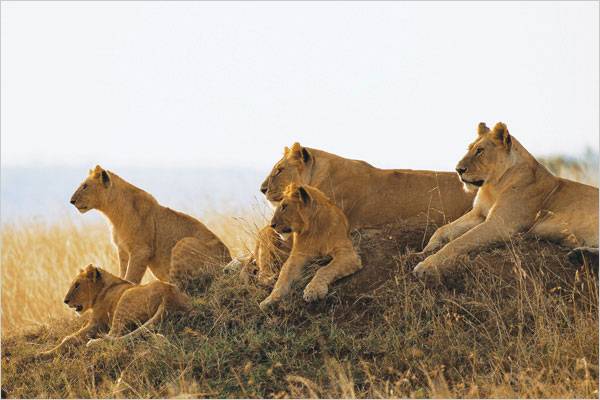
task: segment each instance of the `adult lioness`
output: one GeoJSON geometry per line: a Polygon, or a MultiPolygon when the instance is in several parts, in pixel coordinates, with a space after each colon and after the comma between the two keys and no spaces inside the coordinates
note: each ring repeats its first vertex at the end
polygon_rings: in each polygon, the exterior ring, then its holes
{"type": "MultiPolygon", "coordinates": [[[[162,317],[165,312],[180,311],[189,311],[191,306],[187,297],[178,290],[176,286],[158,280],[145,285],[135,285],[131,282],[119,278],[105,270],[94,266],[90,264],[78,274],[72,283],[63,302],[80,314],[88,310],[92,311],[89,322],[77,332],[64,338],[58,346],[40,354],[44,356],[53,354],[64,348],[93,338],[110,329],[107,339],[116,339],[123,338],[124,331],[130,326],[139,323],[144,323],[145,327],[162,317]]],[[[130,336],[140,329],[139,328],[125,336],[130,336]]]]}
{"type": "MultiPolygon", "coordinates": [[[[317,149],[303,147],[296,142],[290,149],[286,147],[282,159],[277,162],[261,186],[261,190],[270,202],[277,204],[281,199],[285,188],[291,183],[302,185],[309,185],[319,189],[335,204],[342,209],[348,219],[351,229],[374,226],[405,220],[430,222],[438,226],[457,219],[470,209],[474,195],[463,191],[460,182],[452,172],[423,171],[402,169],[387,170],[376,168],[363,161],[351,160],[317,149]]],[[[260,233],[254,255],[258,272],[259,281],[268,282],[277,269],[277,261],[281,259],[281,246],[275,243],[276,234],[267,226],[260,233]]]]}
{"type": "Polygon", "coordinates": [[[467,153],[458,164],[456,169],[466,190],[477,192],[472,210],[457,220],[438,229],[434,234],[425,248],[425,252],[441,249],[417,265],[413,271],[419,276],[440,272],[452,265],[456,257],[495,242],[507,241],[513,233],[528,232],[573,248],[581,246],[598,248],[598,188],[554,176],[533,157],[509,132],[505,124],[499,123],[491,130],[483,123],[479,123],[477,140],[470,144],[467,153]]]}
{"type": "Polygon", "coordinates": [[[184,289],[190,277],[204,269],[219,265],[231,260],[229,251],[219,238],[199,221],[190,216],[160,205],[153,196],[129,183],[113,173],[96,166],[75,192],[70,201],[82,214],[95,208],[105,215],[112,224],[112,238],[117,248],[120,262],[120,277],[135,283],[139,283],[148,267],[158,279],[175,283],[184,289]]]}
{"type": "Polygon", "coordinates": [[[308,302],[324,298],[328,291],[329,285],[336,280],[354,273],[362,267],[360,258],[354,249],[349,234],[349,226],[347,218],[341,210],[334,204],[318,189],[304,185],[298,185],[291,183],[284,193],[271,221],[271,227],[281,235],[293,235],[293,246],[290,254],[282,268],[271,294],[259,305],[263,309],[281,300],[288,292],[294,281],[301,276],[303,267],[311,261],[319,257],[331,257],[330,262],[325,266],[318,269],[315,275],[305,288],[303,297],[308,302]]]}

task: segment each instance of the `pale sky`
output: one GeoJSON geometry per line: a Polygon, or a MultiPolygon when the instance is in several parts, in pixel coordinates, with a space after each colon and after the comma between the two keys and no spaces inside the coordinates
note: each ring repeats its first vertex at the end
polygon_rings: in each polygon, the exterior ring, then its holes
{"type": "Polygon", "coordinates": [[[282,148],[295,142],[368,161],[380,167],[452,169],[474,136],[477,122],[506,121],[511,132],[534,154],[580,154],[587,146],[597,150],[599,130],[599,10],[597,2],[503,3],[405,3],[313,3],[218,3],[104,2],[58,3],[2,3],[1,30],[1,165],[45,165],[164,166],[269,167],[281,156],[282,148]]]}

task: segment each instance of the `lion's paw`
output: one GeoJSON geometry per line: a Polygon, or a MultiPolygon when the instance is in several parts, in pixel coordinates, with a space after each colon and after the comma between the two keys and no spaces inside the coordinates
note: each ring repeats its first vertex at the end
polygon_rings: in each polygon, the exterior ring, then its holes
{"type": "Polygon", "coordinates": [[[412,272],[416,277],[420,279],[424,279],[426,278],[437,274],[437,268],[430,263],[425,259],[416,265],[412,272]]]}
{"type": "Polygon", "coordinates": [[[303,297],[306,302],[311,302],[320,299],[324,298],[328,292],[328,285],[320,282],[311,281],[306,287],[303,294],[303,297]]]}
{"type": "Polygon", "coordinates": [[[262,301],[259,305],[259,306],[262,311],[266,311],[267,310],[273,306],[278,302],[272,295],[270,295],[262,301]]]}
{"type": "Polygon", "coordinates": [[[257,281],[259,285],[267,287],[273,287],[277,278],[275,274],[261,273],[259,273],[257,277],[257,281]]]}

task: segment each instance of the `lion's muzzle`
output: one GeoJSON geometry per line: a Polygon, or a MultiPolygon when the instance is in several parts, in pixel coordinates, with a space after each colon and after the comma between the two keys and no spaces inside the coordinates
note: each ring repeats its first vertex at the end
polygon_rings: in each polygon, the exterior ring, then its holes
{"type": "Polygon", "coordinates": [[[72,195],[74,196],[70,199],[70,204],[71,204],[76,207],[79,212],[84,213],[90,209],[87,206],[80,204],[79,199],[76,195],[72,195]]]}
{"type": "Polygon", "coordinates": [[[63,302],[71,308],[73,308],[76,312],[80,312],[83,310],[83,306],[79,304],[68,304],[70,303],[70,299],[69,298],[65,298],[63,302]]]}

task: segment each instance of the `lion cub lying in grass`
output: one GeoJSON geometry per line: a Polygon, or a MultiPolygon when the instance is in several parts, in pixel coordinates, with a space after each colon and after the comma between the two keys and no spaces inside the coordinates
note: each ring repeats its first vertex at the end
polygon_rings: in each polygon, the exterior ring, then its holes
{"type": "Polygon", "coordinates": [[[294,281],[300,277],[304,266],[317,257],[328,256],[332,258],[328,265],[320,268],[305,288],[303,296],[305,301],[309,302],[324,298],[328,291],[328,286],[336,280],[354,273],[362,267],[360,258],[354,249],[349,234],[349,223],[343,212],[335,205],[319,190],[313,187],[290,184],[287,188],[275,212],[271,222],[271,227],[278,233],[283,236],[293,235],[293,246],[289,257],[282,267],[279,276],[271,293],[260,305],[262,310],[281,300],[289,291],[294,281]]]}
{"type": "Polygon", "coordinates": [[[63,302],[80,314],[88,310],[92,311],[89,322],[78,331],[64,338],[59,345],[48,351],[41,353],[41,355],[50,355],[67,346],[80,343],[110,329],[105,339],[112,340],[128,337],[139,331],[143,327],[147,327],[161,318],[165,312],[184,311],[189,311],[191,306],[188,298],[173,285],[162,281],[156,281],[143,285],[136,285],[90,264],[78,274],[67,293],[63,302]],[[124,335],[125,330],[140,323],[144,324],[134,331],[124,335]]]}

